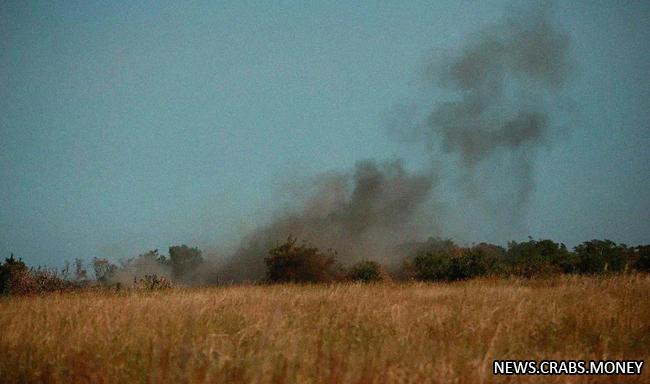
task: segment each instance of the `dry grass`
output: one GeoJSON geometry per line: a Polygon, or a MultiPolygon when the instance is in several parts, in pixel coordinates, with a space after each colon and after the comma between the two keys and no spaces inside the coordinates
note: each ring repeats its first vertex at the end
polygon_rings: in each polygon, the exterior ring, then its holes
{"type": "Polygon", "coordinates": [[[554,359],[643,359],[650,363],[650,277],[642,274],[612,277],[559,277],[543,280],[477,280],[455,284],[393,283],[373,285],[345,284],[315,286],[240,286],[141,293],[76,293],[0,298],[0,380],[4,382],[120,382],[124,383],[165,382],[242,382],[265,383],[302,382],[361,383],[405,382],[413,383],[440,382],[472,383],[501,381],[550,382],[649,382],[648,366],[641,377],[523,377],[492,377],[490,364],[494,358],[554,359]]]}

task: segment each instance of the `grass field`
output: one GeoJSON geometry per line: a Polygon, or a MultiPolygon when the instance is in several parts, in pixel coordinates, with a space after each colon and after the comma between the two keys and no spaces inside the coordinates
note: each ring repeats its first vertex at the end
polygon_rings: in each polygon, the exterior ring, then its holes
{"type": "Polygon", "coordinates": [[[0,378],[1,382],[129,383],[186,382],[229,383],[248,382],[259,383],[310,382],[349,383],[506,382],[649,382],[648,366],[641,377],[549,376],[492,377],[492,359],[643,359],[650,363],[650,278],[647,274],[592,278],[568,276],[537,280],[480,279],[466,282],[432,284],[418,283],[240,286],[146,292],[86,292],[0,299],[0,378]]]}

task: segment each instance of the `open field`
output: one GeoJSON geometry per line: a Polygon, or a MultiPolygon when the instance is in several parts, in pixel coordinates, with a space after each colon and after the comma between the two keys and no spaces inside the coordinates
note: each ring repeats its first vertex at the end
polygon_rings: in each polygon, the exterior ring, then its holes
{"type": "Polygon", "coordinates": [[[124,383],[167,382],[228,382],[281,383],[285,382],[402,383],[450,382],[471,383],[502,381],[533,382],[649,382],[648,367],[641,377],[547,376],[494,377],[491,373],[492,359],[642,359],[650,363],[650,276],[634,274],[605,277],[560,276],[541,280],[482,279],[450,284],[417,283],[239,286],[147,292],[88,292],[0,298],[0,379],[4,382],[120,382],[124,383]]]}

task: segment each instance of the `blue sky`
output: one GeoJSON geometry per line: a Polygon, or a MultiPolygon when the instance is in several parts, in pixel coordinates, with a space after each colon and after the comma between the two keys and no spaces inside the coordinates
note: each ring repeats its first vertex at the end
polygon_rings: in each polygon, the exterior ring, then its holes
{"type": "MultiPolygon", "coordinates": [[[[43,2],[3,1],[0,5],[0,256],[13,252],[33,264],[59,265],[62,259],[127,256],[183,242],[209,249],[235,244],[240,236],[256,226],[281,203],[286,184],[324,171],[348,169],[362,158],[403,158],[408,169],[423,168],[430,159],[425,152],[392,139],[385,129],[387,116],[395,105],[422,97],[421,74],[426,58],[464,44],[467,38],[506,13],[511,3],[498,1],[369,2],[354,6],[347,2],[256,2],[43,2]]],[[[504,241],[524,236],[547,237],[572,245],[593,238],[607,238],[631,244],[650,242],[650,81],[650,6],[647,2],[577,1],[556,3],[553,8],[553,21],[571,36],[576,71],[565,92],[574,104],[569,118],[556,122],[564,129],[534,160],[535,189],[522,228],[510,234],[452,225],[445,234],[463,241],[504,241]]],[[[450,211],[462,197],[447,191],[450,211]]],[[[445,97],[433,89],[431,103],[445,97]]]]}

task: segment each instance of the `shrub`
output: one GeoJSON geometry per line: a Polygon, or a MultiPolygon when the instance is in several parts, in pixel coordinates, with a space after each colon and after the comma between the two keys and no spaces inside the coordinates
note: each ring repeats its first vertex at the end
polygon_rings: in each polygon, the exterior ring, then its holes
{"type": "Polygon", "coordinates": [[[641,246],[637,246],[634,251],[636,258],[634,265],[634,268],[640,271],[646,272],[650,272],[650,245],[645,245],[641,246]]]}
{"type": "Polygon", "coordinates": [[[55,270],[45,268],[29,269],[21,259],[16,260],[12,254],[10,258],[6,258],[4,264],[0,265],[0,293],[5,294],[24,294],[60,291],[66,290],[72,288],[72,284],[59,276],[55,270]]]}
{"type": "Polygon", "coordinates": [[[353,281],[366,282],[376,282],[385,281],[390,279],[388,275],[379,263],[372,261],[360,261],[351,267],[347,273],[346,278],[353,281]]]}
{"type": "Polygon", "coordinates": [[[56,270],[48,268],[39,268],[35,269],[30,269],[30,274],[32,281],[31,285],[33,288],[33,292],[46,292],[65,291],[77,287],[84,287],[84,282],[73,283],[65,279],[58,274],[56,270]]]}
{"type": "Polygon", "coordinates": [[[438,251],[428,251],[419,253],[414,259],[412,265],[414,272],[414,277],[420,280],[427,280],[431,281],[440,280],[452,280],[451,276],[452,276],[454,267],[452,259],[456,257],[446,252],[438,251]]]}
{"type": "Polygon", "coordinates": [[[460,256],[452,259],[452,279],[463,279],[495,274],[500,272],[504,269],[505,250],[501,247],[486,243],[481,243],[470,248],[462,248],[460,256]]]}
{"type": "Polygon", "coordinates": [[[336,279],[337,275],[335,268],[335,260],[333,255],[329,253],[321,253],[318,248],[310,247],[305,244],[297,245],[297,239],[289,236],[286,242],[275,247],[269,250],[269,255],[264,260],[267,267],[267,277],[269,281],[276,282],[328,282],[336,279]]]}
{"type": "MultiPolygon", "coordinates": [[[[169,264],[171,267],[172,275],[175,280],[186,281],[192,278],[199,268],[203,263],[202,251],[195,247],[190,248],[186,245],[182,245],[180,246],[173,246],[169,247],[169,264]]],[[[163,257],[162,261],[165,262],[163,257]]]]}
{"type": "Polygon", "coordinates": [[[430,238],[423,244],[417,247],[416,255],[408,266],[411,271],[411,275],[416,279],[433,281],[438,280],[455,280],[459,267],[457,258],[461,257],[461,249],[451,239],[430,238]]]}
{"type": "Polygon", "coordinates": [[[563,272],[572,272],[576,266],[572,256],[563,243],[556,243],[551,240],[537,240],[530,239],[529,241],[520,243],[510,242],[506,254],[506,260],[508,272],[520,276],[528,278],[538,275],[545,275],[563,272]]]}
{"type": "Polygon", "coordinates": [[[9,258],[5,258],[5,262],[0,265],[0,292],[3,294],[7,294],[26,293],[34,290],[33,282],[30,275],[30,270],[21,259],[16,259],[12,253],[9,258]]]}
{"type": "Polygon", "coordinates": [[[152,290],[156,290],[169,289],[173,287],[171,281],[164,277],[161,277],[154,274],[150,275],[146,275],[141,278],[134,278],[133,289],[152,290]]]}
{"type": "Polygon", "coordinates": [[[574,250],[577,260],[577,272],[585,274],[591,274],[623,271],[628,267],[630,252],[625,244],[617,244],[610,240],[599,240],[595,239],[583,243],[575,247],[574,250]]]}

